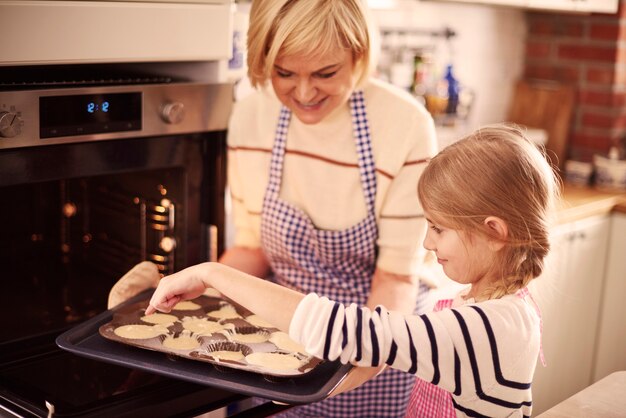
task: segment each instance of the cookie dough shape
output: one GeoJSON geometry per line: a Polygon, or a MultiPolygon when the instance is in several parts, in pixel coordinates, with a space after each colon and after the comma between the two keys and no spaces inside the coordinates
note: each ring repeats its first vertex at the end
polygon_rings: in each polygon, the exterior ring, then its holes
{"type": "Polygon", "coordinates": [[[305,347],[291,339],[287,333],[283,332],[275,332],[270,335],[269,340],[280,349],[291,352],[295,352],[306,353],[305,347]]]}
{"type": "Polygon", "coordinates": [[[178,319],[176,316],[168,314],[156,313],[140,317],[142,321],[153,324],[168,325],[175,323],[178,319]]]}
{"type": "Polygon", "coordinates": [[[289,354],[259,352],[253,353],[245,357],[246,363],[272,370],[297,370],[302,364],[301,360],[289,354]]]}
{"type": "Polygon", "coordinates": [[[257,315],[251,315],[247,317],[246,316],[245,320],[252,325],[263,328],[276,328],[274,325],[264,320],[260,317],[257,315]]]}
{"type": "Polygon", "coordinates": [[[226,305],[218,310],[212,311],[207,313],[207,317],[208,316],[221,319],[229,319],[242,318],[232,305],[226,305]]]}
{"type": "Polygon", "coordinates": [[[213,288],[206,288],[206,289],[203,294],[209,297],[222,298],[222,294],[215,289],[213,288]]]}
{"type": "Polygon", "coordinates": [[[210,352],[209,355],[214,358],[218,360],[224,360],[239,361],[243,359],[244,359],[244,354],[240,351],[235,351],[222,350],[218,351],[210,352]]]}
{"type": "Polygon", "coordinates": [[[256,343],[262,343],[267,341],[269,336],[266,332],[260,332],[258,333],[252,333],[248,334],[238,333],[229,333],[227,338],[231,341],[245,344],[256,343]]]}
{"type": "Polygon", "coordinates": [[[117,336],[128,339],[145,339],[154,338],[158,336],[167,334],[167,329],[162,326],[157,325],[153,326],[147,325],[125,325],[115,328],[114,332],[117,336]]]}
{"type": "Polygon", "coordinates": [[[225,326],[217,322],[209,320],[205,318],[189,317],[185,317],[182,321],[183,328],[199,335],[207,335],[207,336],[225,329],[225,326]]]}
{"type": "Polygon", "coordinates": [[[195,336],[185,335],[181,335],[177,337],[168,336],[164,339],[162,345],[167,348],[177,350],[192,350],[197,348],[200,346],[200,342],[195,336]]]}
{"type": "Polygon", "coordinates": [[[183,310],[181,311],[196,310],[201,309],[201,305],[191,301],[182,301],[177,303],[177,304],[173,306],[172,310],[183,310]]]}

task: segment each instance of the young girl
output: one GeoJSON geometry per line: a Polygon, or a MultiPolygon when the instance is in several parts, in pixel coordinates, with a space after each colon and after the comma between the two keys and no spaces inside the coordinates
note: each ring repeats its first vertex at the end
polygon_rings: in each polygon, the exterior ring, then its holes
{"type": "Polygon", "coordinates": [[[191,267],[163,279],[151,299],[147,314],[158,311],[168,312],[177,301],[198,297],[209,285],[289,333],[292,338],[304,345],[309,353],[327,360],[339,359],[360,366],[386,365],[416,375],[418,379],[409,402],[407,416],[436,417],[486,416],[493,417],[530,416],[532,407],[531,384],[540,346],[540,315],[526,288],[527,284],[541,273],[548,248],[548,216],[558,192],[556,177],[542,153],[516,128],[502,125],[484,128],[446,148],[432,159],[419,181],[418,193],[429,228],[423,247],[434,252],[446,275],[456,282],[468,285],[454,300],[439,301],[434,312],[423,315],[406,315],[378,306],[373,310],[353,304],[346,306],[312,293],[306,295],[254,277],[217,263],[208,263],[191,267]]]}

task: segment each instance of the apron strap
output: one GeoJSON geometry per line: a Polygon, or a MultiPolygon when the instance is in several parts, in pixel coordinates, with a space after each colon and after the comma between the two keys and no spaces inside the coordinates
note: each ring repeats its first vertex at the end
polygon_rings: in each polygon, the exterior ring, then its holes
{"type": "Polygon", "coordinates": [[[376,174],[376,170],[371,143],[369,125],[363,91],[359,90],[354,92],[350,100],[353,127],[359,164],[360,175],[366,203],[369,214],[375,214],[375,200],[377,189],[376,174]]]}
{"type": "Polygon", "coordinates": [[[268,184],[266,191],[266,197],[273,198],[277,198],[279,194],[281,185],[283,164],[287,139],[287,134],[291,116],[291,112],[287,107],[283,105],[280,111],[279,120],[277,124],[274,144],[272,151],[268,184]]]}

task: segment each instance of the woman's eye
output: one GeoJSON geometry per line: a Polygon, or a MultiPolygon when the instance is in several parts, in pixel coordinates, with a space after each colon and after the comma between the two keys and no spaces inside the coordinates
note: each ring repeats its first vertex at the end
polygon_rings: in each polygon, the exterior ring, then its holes
{"type": "Polygon", "coordinates": [[[286,78],[290,76],[291,74],[290,72],[280,71],[281,70],[276,70],[277,77],[278,76],[282,78],[286,78]]]}
{"type": "Polygon", "coordinates": [[[318,77],[323,79],[327,79],[332,77],[337,73],[335,70],[334,72],[326,73],[322,73],[318,74],[318,77]]]}

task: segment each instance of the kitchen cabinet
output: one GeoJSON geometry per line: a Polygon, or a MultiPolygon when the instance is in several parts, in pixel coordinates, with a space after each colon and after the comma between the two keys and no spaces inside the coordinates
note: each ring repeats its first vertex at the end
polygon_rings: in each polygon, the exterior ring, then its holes
{"type": "Polygon", "coordinates": [[[597,381],[616,371],[626,370],[626,328],[623,323],[626,316],[626,305],[623,300],[626,293],[626,213],[615,212],[612,216],[610,241],[607,259],[606,277],[604,285],[596,353],[593,380],[597,381]]]}
{"type": "Polygon", "coordinates": [[[527,7],[535,9],[541,9],[558,11],[591,12],[613,13],[617,12],[619,0],[528,0],[527,7]]]}
{"type": "Polygon", "coordinates": [[[619,0],[438,0],[442,1],[500,6],[511,6],[535,10],[556,11],[571,12],[590,13],[594,12],[599,13],[616,13],[618,9],[619,0]]]}
{"type": "Polygon", "coordinates": [[[538,414],[548,409],[591,384],[594,365],[594,352],[600,314],[605,270],[605,261],[609,242],[610,218],[607,214],[570,222],[559,226],[553,230],[552,249],[546,260],[545,272],[530,284],[530,289],[541,309],[543,325],[542,341],[547,367],[538,362],[533,383],[533,413],[538,414]]]}

